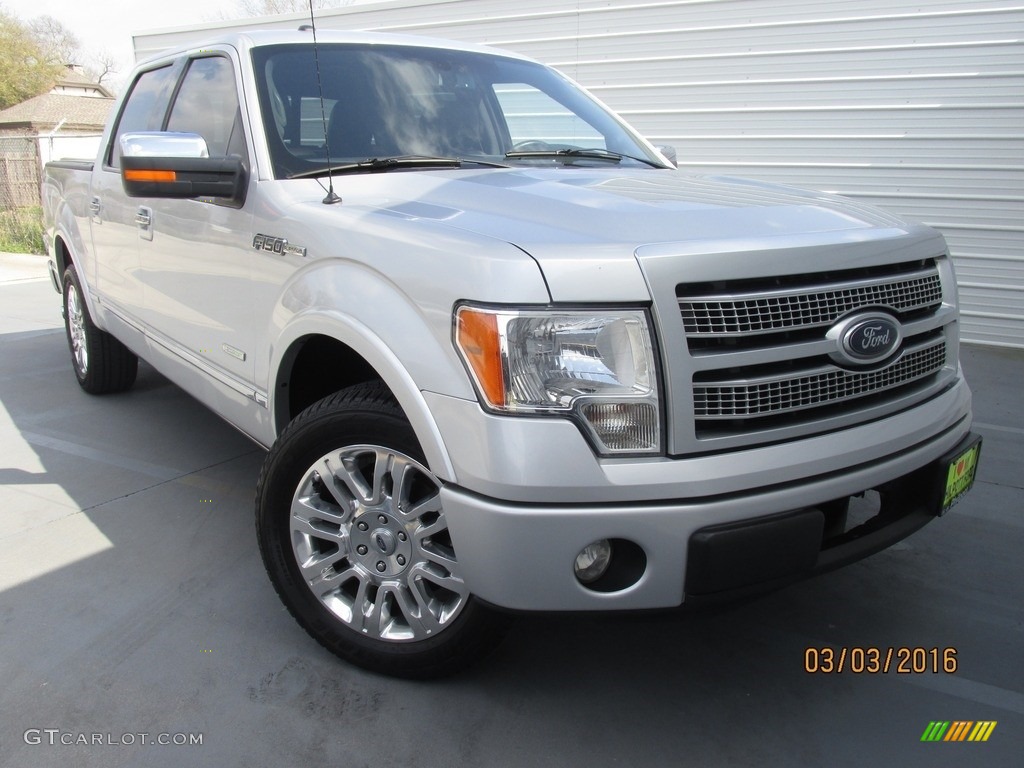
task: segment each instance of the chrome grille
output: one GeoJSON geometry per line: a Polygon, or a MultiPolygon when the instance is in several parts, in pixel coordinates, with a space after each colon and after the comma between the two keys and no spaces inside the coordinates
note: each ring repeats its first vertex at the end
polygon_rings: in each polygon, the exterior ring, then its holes
{"type": "Polygon", "coordinates": [[[753,291],[724,295],[677,295],[684,326],[688,337],[716,337],[761,334],[830,325],[843,315],[855,309],[871,306],[887,307],[900,314],[940,306],[942,298],[942,287],[937,269],[933,266],[906,274],[877,278],[839,281],[824,285],[753,291]]]}
{"type": "MultiPolygon", "coordinates": [[[[714,262],[696,265],[691,282],[678,281],[657,304],[672,315],[680,336],[667,345],[667,363],[676,396],[671,409],[670,450],[677,456],[730,450],[789,441],[849,428],[903,412],[943,391],[955,377],[955,324],[957,315],[948,257],[940,254],[891,263],[858,255],[848,257],[841,244],[802,256],[780,255],[777,273],[771,273],[771,253],[752,256],[750,261],[764,267],[769,273],[738,278],[736,263],[723,262],[720,279],[714,262]],[[841,354],[845,320],[882,312],[900,327],[902,340],[892,357],[875,365],[859,365],[841,354]],[[800,270],[806,264],[822,265],[816,272],[800,270]]],[[[671,277],[668,262],[653,261],[646,266],[655,276],[671,277]]]]}
{"type": "Polygon", "coordinates": [[[945,339],[939,338],[919,348],[907,350],[895,363],[882,369],[868,372],[854,372],[832,366],[793,374],[694,384],[695,418],[700,419],[742,419],[771,416],[838,403],[895,388],[928,376],[940,370],[946,362],[945,339]]]}

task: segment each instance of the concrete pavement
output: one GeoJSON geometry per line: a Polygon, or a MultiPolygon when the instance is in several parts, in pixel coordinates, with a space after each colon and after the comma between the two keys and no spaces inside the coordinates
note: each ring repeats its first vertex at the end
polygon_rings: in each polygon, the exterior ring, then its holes
{"type": "Polygon", "coordinates": [[[520,619],[501,648],[486,664],[456,679],[423,684],[381,678],[346,665],[312,642],[283,609],[262,569],[253,531],[253,494],[263,452],[143,363],[136,388],[119,396],[89,397],[75,384],[55,294],[39,257],[0,256],[0,690],[0,766],[446,766],[1020,766],[1024,741],[1024,351],[965,348],[963,358],[975,395],[976,425],[985,438],[978,485],[956,509],[899,545],[858,564],[743,605],[710,613],[658,616],[533,616],[520,619]],[[955,649],[956,672],[808,674],[804,669],[808,649],[955,649]],[[986,743],[921,743],[931,721],[996,721],[986,743]]]}

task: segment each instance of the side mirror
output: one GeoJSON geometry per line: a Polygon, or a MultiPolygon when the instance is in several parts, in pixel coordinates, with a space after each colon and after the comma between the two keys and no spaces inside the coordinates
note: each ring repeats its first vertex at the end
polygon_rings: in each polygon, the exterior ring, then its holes
{"type": "Polygon", "coordinates": [[[246,190],[246,171],[241,159],[237,157],[209,157],[205,140],[197,134],[165,132],[125,133],[121,138],[121,173],[124,190],[129,197],[170,198],[216,198],[240,207],[244,201],[246,190]]]}
{"type": "Polygon", "coordinates": [[[675,146],[660,145],[655,147],[670,164],[674,167],[678,167],[677,154],[675,146]]]}

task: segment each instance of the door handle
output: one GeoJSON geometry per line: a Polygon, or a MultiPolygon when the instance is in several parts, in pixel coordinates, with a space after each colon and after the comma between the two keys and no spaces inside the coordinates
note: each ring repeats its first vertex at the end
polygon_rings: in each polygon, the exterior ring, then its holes
{"type": "Polygon", "coordinates": [[[153,241],[152,214],[152,210],[147,207],[139,207],[135,213],[134,220],[138,228],[140,240],[153,241]]]}
{"type": "Polygon", "coordinates": [[[101,205],[99,197],[93,197],[89,203],[89,210],[94,216],[98,216],[101,210],[101,205]]]}

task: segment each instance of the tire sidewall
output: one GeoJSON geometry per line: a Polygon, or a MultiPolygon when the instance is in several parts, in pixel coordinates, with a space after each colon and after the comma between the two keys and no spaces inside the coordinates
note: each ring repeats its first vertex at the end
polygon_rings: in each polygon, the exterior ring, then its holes
{"type": "Polygon", "coordinates": [[[412,428],[393,401],[338,403],[336,395],[334,405],[325,405],[323,401],[312,407],[288,427],[268,454],[257,492],[257,532],[264,563],[278,593],[296,619],[311,635],[332,652],[368,669],[406,677],[431,677],[447,673],[453,647],[468,646],[476,642],[469,637],[478,633],[478,627],[488,623],[491,614],[469,595],[458,615],[436,636],[410,642],[393,642],[365,636],[344,624],[324,607],[308,587],[300,572],[291,544],[290,513],[293,498],[300,481],[318,459],[336,450],[355,445],[376,445],[404,454],[426,467],[426,462],[412,428]]]}
{"type": "Polygon", "coordinates": [[[80,385],[85,386],[89,383],[89,375],[92,369],[93,345],[91,330],[91,319],[89,315],[81,285],[74,266],[69,265],[64,272],[63,285],[63,303],[66,337],[72,361],[73,370],[80,385]],[[82,316],[84,336],[83,341],[90,361],[85,372],[81,371],[74,350],[71,328],[71,314],[68,304],[69,295],[72,288],[76,291],[82,316]]]}
{"type": "Polygon", "coordinates": [[[83,390],[94,395],[120,392],[128,389],[135,383],[138,367],[138,357],[119,340],[97,326],[92,319],[80,278],[74,265],[69,263],[65,270],[62,285],[63,308],[65,331],[76,379],[83,390]],[[68,301],[72,288],[76,293],[82,317],[82,340],[87,357],[86,371],[81,370],[75,355],[71,328],[72,320],[68,305],[68,301]]]}

